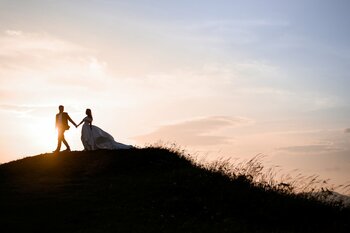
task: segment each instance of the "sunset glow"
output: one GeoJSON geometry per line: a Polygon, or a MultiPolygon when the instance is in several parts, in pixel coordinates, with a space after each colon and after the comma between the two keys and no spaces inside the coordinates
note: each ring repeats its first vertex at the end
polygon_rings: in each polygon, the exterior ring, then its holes
{"type": "MultiPolygon", "coordinates": [[[[23,157],[54,151],[57,141],[54,120],[60,104],[64,105],[65,109],[77,124],[84,118],[86,108],[91,108],[94,119],[93,123],[112,134],[117,141],[141,146],[158,142],[174,142],[192,152],[215,159],[219,157],[248,158],[260,153],[265,154],[268,163],[281,165],[286,172],[297,168],[307,174],[317,174],[338,184],[350,182],[350,97],[348,89],[350,85],[350,30],[350,3],[346,1],[299,1],[183,1],[70,1],[6,0],[0,2],[0,164],[23,157]]],[[[80,138],[81,128],[76,129],[72,124],[66,136],[73,150],[82,150],[80,138]]]]}

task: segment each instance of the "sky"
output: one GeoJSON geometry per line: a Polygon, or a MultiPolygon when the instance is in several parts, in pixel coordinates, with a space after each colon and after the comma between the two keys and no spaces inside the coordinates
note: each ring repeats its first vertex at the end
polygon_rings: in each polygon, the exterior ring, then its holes
{"type": "MultiPolygon", "coordinates": [[[[64,105],[66,110],[77,124],[83,119],[86,108],[91,108],[94,118],[94,124],[110,133],[119,142],[142,146],[158,143],[169,144],[174,143],[196,155],[209,160],[225,157],[242,159],[264,154],[266,163],[281,166],[286,173],[295,169],[306,174],[318,174],[323,179],[331,179],[336,185],[350,182],[350,68],[350,2],[346,0],[291,1],[277,0],[256,1],[214,0],[171,1],[141,0],[126,1],[98,0],[52,0],[40,1],[0,0],[0,163],[54,150],[57,142],[54,120],[60,104],[64,105]]],[[[83,150],[80,138],[81,129],[72,127],[65,135],[73,150],[83,150]]]]}

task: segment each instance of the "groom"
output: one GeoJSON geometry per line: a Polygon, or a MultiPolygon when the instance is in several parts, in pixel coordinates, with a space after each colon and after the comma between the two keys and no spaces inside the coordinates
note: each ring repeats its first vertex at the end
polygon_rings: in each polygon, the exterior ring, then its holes
{"type": "Polygon", "coordinates": [[[64,106],[60,105],[59,108],[59,112],[60,113],[56,114],[56,127],[58,130],[58,142],[56,150],[54,151],[55,153],[60,151],[61,146],[62,142],[64,143],[67,149],[64,151],[71,151],[69,145],[65,139],[64,136],[64,132],[70,128],[68,124],[68,120],[75,126],[77,126],[75,122],[69,117],[68,113],[64,112],[64,106]]]}

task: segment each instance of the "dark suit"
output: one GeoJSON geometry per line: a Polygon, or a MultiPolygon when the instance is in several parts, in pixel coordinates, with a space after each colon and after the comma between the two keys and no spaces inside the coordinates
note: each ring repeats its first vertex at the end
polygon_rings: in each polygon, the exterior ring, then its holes
{"type": "Polygon", "coordinates": [[[70,150],[70,148],[67,142],[64,137],[64,132],[70,128],[68,124],[68,121],[73,122],[71,123],[75,124],[66,112],[64,112],[56,114],[56,127],[58,130],[58,142],[57,146],[56,151],[60,151],[61,146],[62,142],[64,143],[68,150],[70,150]],[[59,117],[61,113],[61,121],[60,121],[59,117]]]}
{"type": "Polygon", "coordinates": [[[68,113],[64,112],[62,114],[62,118],[60,123],[59,121],[59,117],[60,113],[56,114],[56,127],[59,131],[61,129],[63,130],[67,130],[69,129],[68,120],[69,119],[71,118],[69,117],[68,113]]]}

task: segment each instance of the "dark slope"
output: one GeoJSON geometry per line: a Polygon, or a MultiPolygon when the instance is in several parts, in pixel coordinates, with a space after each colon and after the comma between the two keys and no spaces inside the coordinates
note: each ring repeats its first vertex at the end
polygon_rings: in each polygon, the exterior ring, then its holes
{"type": "Polygon", "coordinates": [[[232,180],[222,174],[197,167],[179,154],[158,148],[148,148],[119,151],[105,151],[61,153],[57,155],[47,154],[30,157],[0,166],[0,205],[1,217],[0,222],[1,232],[167,232],[349,232],[350,213],[349,209],[340,209],[292,195],[284,195],[254,187],[243,177],[232,180]]]}

